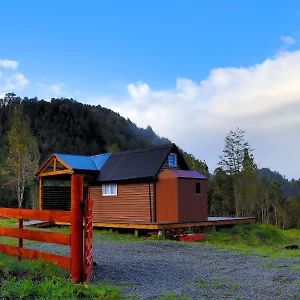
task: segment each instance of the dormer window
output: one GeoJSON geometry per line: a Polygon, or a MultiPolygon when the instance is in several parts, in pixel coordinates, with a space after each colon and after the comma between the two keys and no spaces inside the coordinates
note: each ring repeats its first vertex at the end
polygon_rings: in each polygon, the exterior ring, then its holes
{"type": "Polygon", "coordinates": [[[175,153],[170,153],[168,157],[168,163],[169,167],[177,167],[177,154],[175,153]]]}

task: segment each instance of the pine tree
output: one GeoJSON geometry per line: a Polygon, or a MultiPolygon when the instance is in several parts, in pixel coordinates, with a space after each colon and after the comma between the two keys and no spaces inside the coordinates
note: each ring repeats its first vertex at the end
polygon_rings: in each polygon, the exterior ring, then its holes
{"type": "Polygon", "coordinates": [[[225,144],[222,157],[221,155],[219,164],[221,168],[230,175],[236,175],[241,171],[244,157],[245,149],[250,154],[252,150],[249,145],[245,140],[245,131],[240,129],[239,127],[234,130],[230,130],[225,139],[225,144]]]}

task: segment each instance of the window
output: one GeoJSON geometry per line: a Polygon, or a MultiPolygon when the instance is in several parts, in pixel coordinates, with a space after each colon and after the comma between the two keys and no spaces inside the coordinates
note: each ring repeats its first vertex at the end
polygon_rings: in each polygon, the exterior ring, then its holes
{"type": "Polygon", "coordinates": [[[113,196],[117,195],[117,184],[103,184],[102,187],[102,195],[105,196],[113,196]]]}
{"type": "Polygon", "coordinates": [[[201,192],[201,186],[199,182],[197,183],[196,184],[196,194],[200,194],[201,192]]]}
{"type": "Polygon", "coordinates": [[[168,157],[168,163],[169,167],[177,167],[177,157],[176,153],[170,153],[168,157]]]}

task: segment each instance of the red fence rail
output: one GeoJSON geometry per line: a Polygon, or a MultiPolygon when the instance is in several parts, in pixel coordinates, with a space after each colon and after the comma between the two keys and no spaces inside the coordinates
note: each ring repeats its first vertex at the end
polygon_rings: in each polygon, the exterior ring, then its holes
{"type": "Polygon", "coordinates": [[[90,198],[83,206],[83,177],[78,175],[72,175],[71,180],[71,211],[37,210],[28,209],[0,208],[0,217],[13,218],[19,219],[19,228],[0,227],[0,236],[19,238],[19,245],[15,246],[0,244],[0,252],[10,255],[16,256],[20,258],[35,259],[41,259],[47,262],[54,263],[61,267],[70,271],[72,280],[76,282],[82,282],[87,280],[91,276],[93,262],[92,259],[92,201],[90,198]],[[23,219],[53,222],[58,222],[71,224],[70,234],[46,231],[23,229],[23,219]],[[25,249],[23,246],[23,239],[70,246],[70,256],[64,256],[31,249],[25,249]],[[83,219],[85,219],[85,234],[83,237],[83,219]],[[84,212],[84,207],[87,210],[84,212]],[[83,248],[83,241],[85,245],[83,248]]]}
{"type": "Polygon", "coordinates": [[[71,236],[70,234],[45,231],[31,230],[23,228],[23,219],[55,222],[71,221],[71,213],[64,211],[53,211],[24,209],[0,208],[0,217],[6,217],[19,219],[19,228],[0,227],[0,236],[19,238],[19,246],[15,246],[0,244],[0,252],[21,258],[34,259],[41,259],[45,261],[54,263],[70,271],[70,257],[58,255],[31,249],[23,249],[23,239],[63,245],[71,245],[71,236]]]}

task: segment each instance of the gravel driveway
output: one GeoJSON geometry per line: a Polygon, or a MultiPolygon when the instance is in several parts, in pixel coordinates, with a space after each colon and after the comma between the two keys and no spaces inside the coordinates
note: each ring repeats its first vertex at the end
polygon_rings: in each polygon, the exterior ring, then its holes
{"type": "Polygon", "coordinates": [[[137,295],[138,299],[153,299],[171,292],[189,297],[193,299],[300,299],[300,259],[272,259],[246,255],[213,248],[201,244],[179,243],[159,241],[131,242],[124,243],[103,241],[96,238],[94,244],[94,258],[98,265],[95,269],[93,279],[94,283],[102,279],[112,280],[117,284],[121,285],[124,293],[137,295]]]}
{"type": "MultiPolygon", "coordinates": [[[[196,243],[183,243],[167,241],[157,241],[143,240],[135,242],[127,241],[106,241],[97,233],[94,237],[94,259],[97,263],[91,281],[95,283],[102,279],[108,280],[121,287],[125,295],[135,295],[137,299],[155,299],[160,296],[170,293],[196,299],[283,299],[300,299],[300,258],[286,259],[273,259],[254,256],[218,249],[196,243]]],[[[62,254],[67,251],[54,245],[40,244],[32,247],[62,254]]]]}

